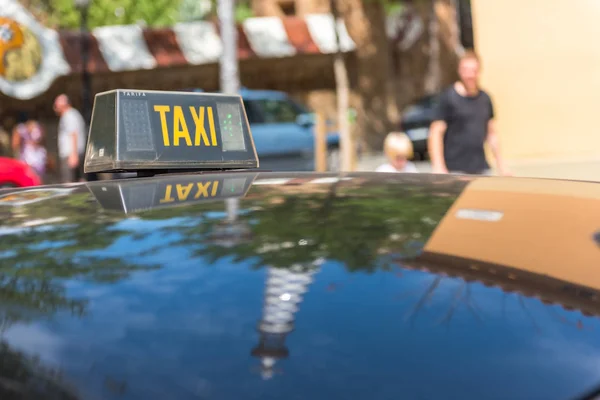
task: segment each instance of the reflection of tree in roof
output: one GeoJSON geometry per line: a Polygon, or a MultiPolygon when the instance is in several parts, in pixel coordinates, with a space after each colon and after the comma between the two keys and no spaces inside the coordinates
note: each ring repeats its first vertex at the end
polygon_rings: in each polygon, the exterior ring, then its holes
{"type": "MultiPolygon", "coordinates": [[[[437,323],[445,325],[448,329],[452,320],[459,308],[464,307],[473,317],[478,323],[484,323],[484,314],[478,305],[472,291],[472,287],[473,283],[481,283],[488,286],[485,282],[479,282],[471,278],[460,278],[461,282],[451,291],[450,299],[444,299],[443,303],[447,305],[447,309],[438,319],[437,323]]],[[[404,293],[396,298],[400,299],[403,297],[413,297],[416,292],[422,291],[421,295],[408,313],[407,318],[411,325],[414,325],[421,311],[425,309],[427,305],[431,303],[437,291],[446,280],[455,280],[454,276],[449,277],[442,273],[436,272],[431,281],[424,290],[411,288],[411,293],[404,293]]],[[[524,295],[518,292],[513,294],[515,294],[518,307],[529,321],[532,327],[539,334],[542,330],[534,315],[531,311],[524,295]]],[[[581,319],[573,321],[558,313],[554,307],[544,307],[544,310],[555,320],[565,325],[570,325],[579,329],[584,329],[581,319]]],[[[506,300],[508,295],[512,292],[505,288],[501,288],[502,292],[501,314],[502,318],[507,318],[506,311],[506,300]]],[[[549,303],[539,300],[547,305],[549,303]]]]}
{"type": "Polygon", "coordinates": [[[68,197],[54,198],[19,207],[4,208],[3,231],[0,242],[0,256],[2,260],[0,267],[0,325],[5,328],[13,322],[25,319],[36,313],[49,314],[65,309],[79,316],[85,311],[86,302],[81,299],[68,298],[61,279],[77,277],[107,283],[118,281],[136,270],[154,268],[153,266],[137,265],[117,257],[113,258],[102,257],[85,253],[95,250],[104,249],[125,235],[131,235],[130,231],[116,228],[116,223],[123,217],[108,213],[98,212],[93,198],[85,191],[68,197]],[[49,216],[54,222],[47,223],[49,216]],[[35,226],[37,220],[40,226],[35,226]]]}
{"type": "Polygon", "coordinates": [[[39,360],[12,349],[4,342],[0,342],[0,398],[4,400],[29,399],[70,400],[74,400],[78,398],[66,384],[61,380],[60,371],[43,366],[39,360]]]}
{"type": "MultiPolygon", "coordinates": [[[[389,184],[370,184],[360,180],[339,182],[335,184],[306,185],[303,193],[287,194],[281,185],[252,186],[248,197],[241,201],[240,221],[251,229],[245,241],[228,249],[213,243],[206,245],[207,239],[223,219],[208,217],[207,211],[224,211],[223,202],[206,202],[178,208],[177,217],[190,217],[190,224],[173,228],[181,239],[172,244],[187,246],[200,255],[215,259],[230,255],[240,260],[255,259],[256,265],[281,267],[309,263],[320,258],[342,261],[350,270],[372,270],[378,267],[381,252],[409,253],[420,249],[466,183],[450,180],[437,182],[434,189],[411,183],[401,184],[392,178],[389,184]]],[[[78,188],[71,195],[46,199],[29,205],[0,208],[0,216],[3,220],[0,244],[0,301],[2,305],[0,317],[5,325],[24,318],[32,312],[51,314],[63,308],[79,315],[85,311],[85,302],[81,299],[69,298],[61,280],[76,277],[107,283],[118,281],[134,271],[153,267],[133,263],[123,258],[92,255],[89,251],[106,249],[122,237],[144,241],[145,235],[117,224],[123,219],[123,214],[99,209],[95,199],[89,192],[78,188]]],[[[173,219],[173,208],[143,212],[138,215],[147,220],[173,219]]]]}
{"type": "Polygon", "coordinates": [[[26,278],[15,276],[10,277],[3,274],[0,277],[0,301],[2,305],[0,309],[0,334],[14,322],[26,320],[30,316],[35,316],[40,313],[48,315],[62,309],[66,309],[77,315],[81,315],[85,308],[86,302],[79,299],[71,299],[67,298],[64,288],[50,279],[44,279],[26,278]]]}
{"type": "MultiPolygon", "coordinates": [[[[452,293],[452,297],[448,304],[448,308],[444,315],[440,318],[438,322],[448,327],[456,311],[462,303],[478,322],[482,322],[481,313],[472,297],[470,282],[464,282],[452,293]]],[[[434,277],[431,283],[426,289],[414,306],[410,312],[408,317],[411,325],[415,323],[420,311],[431,301],[436,292],[445,277],[439,275],[434,277]]]]}
{"type": "Polygon", "coordinates": [[[219,221],[207,221],[192,226],[177,228],[183,238],[178,244],[196,248],[196,254],[208,257],[210,262],[231,255],[238,261],[253,259],[256,267],[265,266],[288,267],[294,264],[305,264],[321,258],[343,262],[349,270],[373,270],[381,266],[381,253],[388,252],[412,255],[422,247],[464,186],[453,181],[429,191],[418,185],[375,185],[351,186],[342,181],[330,185],[328,190],[321,192],[313,192],[308,185],[302,193],[287,194],[284,185],[265,185],[252,188],[242,206],[249,211],[238,218],[249,225],[251,230],[250,240],[230,248],[208,244],[206,239],[219,221]]]}
{"type": "MultiPolygon", "coordinates": [[[[176,231],[178,239],[169,246],[185,246],[210,260],[228,256],[241,260],[252,260],[255,266],[289,267],[296,264],[308,264],[320,259],[336,260],[344,263],[349,270],[371,271],[382,266],[381,253],[388,252],[410,256],[424,244],[464,186],[451,181],[440,183],[431,192],[417,184],[364,185],[348,184],[344,181],[331,185],[318,185],[328,190],[313,191],[309,184],[302,193],[287,193],[278,186],[253,186],[248,197],[241,200],[241,212],[237,220],[250,228],[249,240],[229,248],[207,243],[207,239],[224,218],[211,216],[208,211],[226,211],[223,202],[204,202],[174,209],[151,210],[137,214],[144,220],[172,219],[175,215],[189,222],[173,228],[161,227],[161,232],[176,231]]],[[[145,234],[118,224],[124,217],[123,213],[101,210],[89,192],[77,191],[69,196],[48,199],[26,206],[0,208],[0,216],[3,220],[0,242],[0,323],[6,328],[11,323],[64,310],[79,315],[85,313],[86,303],[83,299],[71,298],[67,292],[63,280],[78,278],[109,283],[125,278],[132,272],[153,266],[139,265],[122,258],[93,255],[92,251],[105,249],[124,236],[132,240],[145,240],[145,234]]],[[[21,376],[26,376],[25,366],[17,367],[18,356],[6,347],[0,349],[0,364],[8,369],[8,360],[14,360],[12,370],[24,369],[21,376]]]]}

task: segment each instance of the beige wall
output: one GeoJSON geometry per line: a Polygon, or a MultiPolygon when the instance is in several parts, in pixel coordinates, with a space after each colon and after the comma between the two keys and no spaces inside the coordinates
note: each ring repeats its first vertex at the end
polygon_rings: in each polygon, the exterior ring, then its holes
{"type": "Polygon", "coordinates": [[[600,0],[472,0],[472,7],[476,48],[483,60],[482,82],[494,98],[505,156],[513,162],[525,160],[593,159],[600,158],[600,50],[597,43],[600,33],[600,0]]]}

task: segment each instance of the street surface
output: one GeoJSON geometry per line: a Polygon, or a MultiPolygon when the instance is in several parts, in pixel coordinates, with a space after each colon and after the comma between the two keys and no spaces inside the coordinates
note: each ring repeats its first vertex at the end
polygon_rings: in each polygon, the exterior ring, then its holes
{"type": "MultiPolygon", "coordinates": [[[[600,181],[600,159],[593,161],[546,162],[512,165],[509,164],[514,175],[522,177],[553,178],[558,179],[572,179],[594,181],[600,181]]],[[[358,163],[357,171],[374,171],[380,165],[386,162],[384,154],[374,154],[372,155],[363,155],[358,163]]],[[[428,161],[414,162],[418,170],[425,173],[431,172],[431,165],[428,161]]]]}

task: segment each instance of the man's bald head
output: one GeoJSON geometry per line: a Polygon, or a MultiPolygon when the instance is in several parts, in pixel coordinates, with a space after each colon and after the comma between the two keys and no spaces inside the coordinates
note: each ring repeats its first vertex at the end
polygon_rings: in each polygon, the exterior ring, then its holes
{"type": "Polygon", "coordinates": [[[70,102],[68,96],[65,94],[59,94],[61,95],[57,96],[54,102],[54,110],[58,115],[62,115],[63,112],[70,108],[70,102]]]}

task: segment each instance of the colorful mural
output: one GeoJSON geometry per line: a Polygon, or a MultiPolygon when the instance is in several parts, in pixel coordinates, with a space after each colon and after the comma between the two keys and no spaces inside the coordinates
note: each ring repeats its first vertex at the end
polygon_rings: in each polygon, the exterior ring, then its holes
{"type": "Polygon", "coordinates": [[[46,28],[37,22],[30,13],[15,0],[5,0],[0,11],[0,91],[9,96],[20,99],[29,99],[37,96],[47,90],[55,79],[70,72],[70,68],[64,57],[57,32],[46,28]]]}

